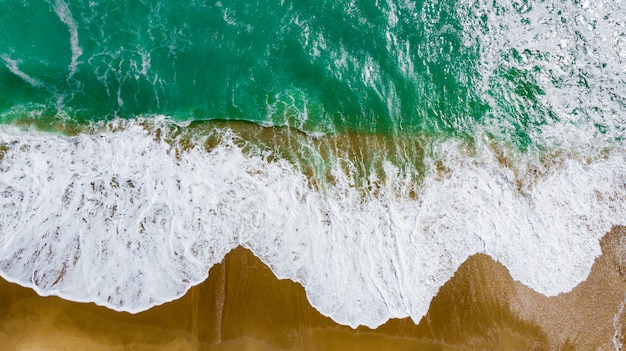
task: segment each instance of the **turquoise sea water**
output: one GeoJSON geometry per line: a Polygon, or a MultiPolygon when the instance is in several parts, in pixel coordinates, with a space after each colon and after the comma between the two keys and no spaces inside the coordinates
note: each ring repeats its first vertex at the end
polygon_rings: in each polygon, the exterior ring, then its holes
{"type": "MultiPolygon", "coordinates": [[[[4,1],[0,37],[3,60],[0,107],[4,112],[18,109],[18,113],[4,117],[9,120],[32,108],[45,110],[45,114],[84,121],[103,120],[160,114],[169,116],[178,121],[223,119],[251,121],[265,125],[287,125],[308,132],[337,133],[421,133],[468,137],[496,111],[508,110],[506,138],[523,145],[532,142],[527,135],[558,117],[538,99],[543,93],[532,67],[497,67],[487,92],[475,88],[485,78],[480,70],[482,41],[472,36],[489,35],[489,29],[481,27],[487,16],[479,12],[469,14],[458,10],[465,3],[454,1],[429,2],[267,1],[252,2],[154,1],[103,2],[85,1],[4,1]],[[464,27],[469,21],[474,26],[470,34],[464,27]]],[[[511,49],[500,54],[514,62],[542,54],[511,49]]]]}
{"type": "Polygon", "coordinates": [[[39,292],[135,312],[172,299],[206,278],[207,270],[237,244],[249,247],[279,275],[303,283],[313,305],[342,324],[375,326],[392,317],[410,316],[419,321],[437,290],[471,253],[487,253],[507,266],[515,278],[548,295],[568,290],[585,278],[599,248],[598,239],[614,225],[623,224],[625,195],[626,55],[626,6],[620,1],[408,1],[142,1],[0,0],[0,247],[0,272],[5,278],[34,288],[39,292]]]}

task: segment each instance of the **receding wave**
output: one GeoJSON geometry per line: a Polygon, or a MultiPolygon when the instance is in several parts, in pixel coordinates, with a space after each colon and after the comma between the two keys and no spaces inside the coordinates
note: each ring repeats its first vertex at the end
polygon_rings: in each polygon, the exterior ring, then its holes
{"type": "MultiPolygon", "coordinates": [[[[600,253],[599,238],[625,217],[626,165],[623,151],[616,150],[592,159],[572,156],[540,166],[529,161],[526,171],[511,169],[491,147],[476,144],[471,151],[462,141],[446,140],[426,152],[422,179],[402,173],[391,161],[382,166],[381,182],[372,175],[367,184],[376,184],[376,189],[363,187],[350,176],[350,159],[332,164],[333,186],[314,186],[311,176],[301,172],[296,162],[242,144],[236,129],[221,127],[190,137],[176,136],[177,128],[162,121],[118,121],[91,133],[68,136],[45,133],[26,128],[3,126],[0,131],[2,158],[0,169],[1,242],[0,265],[4,277],[48,295],[52,294],[79,301],[93,301],[117,310],[137,312],[176,298],[206,278],[208,270],[237,245],[248,247],[279,276],[302,283],[313,306],[342,324],[378,326],[390,318],[409,316],[418,321],[427,311],[430,300],[467,257],[475,253],[486,253],[507,266],[514,278],[542,293],[551,295],[569,290],[586,278],[595,257],[600,253]]],[[[301,148],[311,147],[316,137],[302,136],[301,148]]]]}
{"type": "Polygon", "coordinates": [[[599,239],[614,226],[626,224],[625,76],[626,56],[626,1],[539,1],[345,2],[339,1],[219,2],[131,1],[127,3],[62,0],[29,3],[10,0],[0,20],[0,275],[11,281],[75,301],[92,301],[116,310],[138,312],[178,297],[206,278],[209,270],[237,245],[247,247],[279,276],[302,283],[313,306],[342,324],[376,326],[390,318],[408,316],[418,321],[441,286],[470,255],[483,252],[505,265],[516,279],[542,293],[552,295],[569,290],[584,279],[600,250],[599,239]]]}

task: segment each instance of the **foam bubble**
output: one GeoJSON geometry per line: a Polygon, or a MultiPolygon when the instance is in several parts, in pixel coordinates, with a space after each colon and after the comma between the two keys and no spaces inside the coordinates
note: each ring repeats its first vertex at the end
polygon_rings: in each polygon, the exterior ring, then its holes
{"type": "Polygon", "coordinates": [[[416,197],[402,196],[403,189],[416,188],[417,179],[405,176],[389,161],[383,165],[385,181],[377,193],[359,190],[338,163],[333,170],[334,185],[320,190],[310,187],[307,178],[288,161],[243,152],[234,141],[238,137],[229,129],[217,130],[222,141],[207,151],[201,137],[185,150],[175,142],[166,142],[168,133],[154,133],[163,125],[146,129],[143,121],[133,121],[91,134],[62,136],[4,126],[0,128],[0,142],[3,152],[0,167],[0,268],[4,278],[31,287],[43,295],[53,294],[72,300],[93,302],[118,310],[137,312],[176,298],[206,278],[209,269],[234,247],[244,245],[271,267],[278,277],[291,279],[304,285],[310,302],[321,312],[344,324],[376,327],[390,318],[410,316],[417,322],[427,311],[431,299],[467,257],[475,253],[486,253],[507,266],[514,278],[549,296],[569,290],[586,278],[595,257],[600,254],[599,237],[625,218],[626,168],[623,150],[590,161],[570,157],[531,180],[502,165],[489,147],[479,147],[469,157],[461,142],[449,141],[438,144],[427,157],[429,165],[416,197]]]}

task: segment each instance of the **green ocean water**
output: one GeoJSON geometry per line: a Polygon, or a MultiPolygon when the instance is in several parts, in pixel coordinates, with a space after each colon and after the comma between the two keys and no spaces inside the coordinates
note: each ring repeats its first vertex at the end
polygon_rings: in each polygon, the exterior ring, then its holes
{"type": "MultiPolygon", "coordinates": [[[[544,93],[537,84],[531,68],[500,67],[490,79],[490,90],[486,92],[475,87],[486,78],[480,73],[482,41],[469,39],[464,23],[486,21],[486,15],[461,11],[465,3],[457,1],[374,2],[370,1],[260,1],[246,2],[224,1],[30,1],[4,0],[0,17],[0,107],[5,123],[36,110],[40,119],[61,119],[84,122],[157,115],[166,115],[177,121],[214,120],[243,120],[271,126],[285,125],[310,133],[334,134],[339,133],[418,134],[471,138],[478,127],[500,119],[505,141],[524,148],[533,142],[528,135],[557,117],[537,99],[544,93]],[[505,116],[499,113],[504,110],[511,112],[505,116]]],[[[505,54],[519,61],[524,54],[511,50],[505,54]]]]}
{"type": "Polygon", "coordinates": [[[0,263],[0,276],[46,294],[100,304],[116,310],[139,312],[181,296],[191,287],[205,280],[209,269],[237,245],[250,249],[279,276],[302,284],[313,307],[342,324],[376,327],[391,318],[410,316],[416,322],[427,313],[430,300],[470,255],[485,254],[506,266],[513,278],[548,296],[570,290],[586,278],[600,250],[599,238],[626,219],[626,3],[622,1],[545,0],[369,1],[164,1],[0,0],[0,263]]]}

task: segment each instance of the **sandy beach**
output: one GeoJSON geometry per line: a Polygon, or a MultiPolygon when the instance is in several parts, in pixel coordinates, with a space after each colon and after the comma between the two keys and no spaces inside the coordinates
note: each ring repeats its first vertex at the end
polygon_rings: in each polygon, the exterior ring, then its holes
{"type": "Polygon", "coordinates": [[[612,350],[624,334],[624,318],[621,313],[626,286],[622,273],[626,267],[626,255],[619,251],[626,236],[626,230],[618,227],[602,239],[603,255],[597,258],[589,278],[571,292],[554,297],[545,297],[512,280],[506,268],[484,255],[474,255],[464,263],[431,303],[429,312],[417,325],[409,319],[393,320],[374,330],[363,327],[355,329],[337,324],[311,307],[301,286],[290,281],[277,279],[270,270],[247,249],[238,248],[229,253],[222,263],[212,268],[208,280],[193,288],[180,299],[135,315],[116,312],[96,305],[71,302],[55,297],[41,297],[31,290],[5,281],[0,282],[0,343],[8,350],[109,350],[113,349],[154,350],[399,350],[612,350]]]}
{"type": "Polygon", "coordinates": [[[465,1],[180,1],[6,0],[0,14],[0,351],[25,350],[390,350],[625,350],[626,320],[626,0],[574,1],[552,0],[530,1],[481,0],[465,1]]]}

